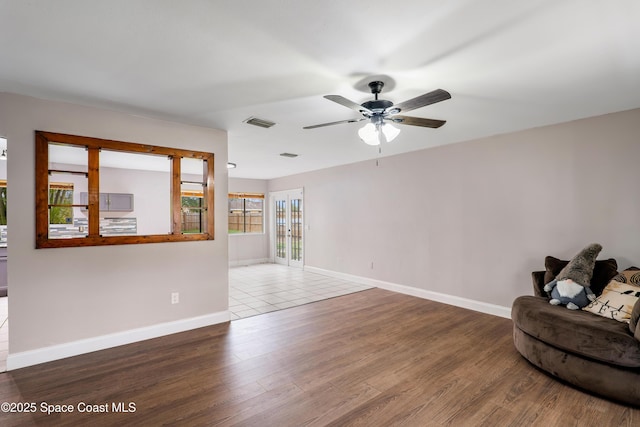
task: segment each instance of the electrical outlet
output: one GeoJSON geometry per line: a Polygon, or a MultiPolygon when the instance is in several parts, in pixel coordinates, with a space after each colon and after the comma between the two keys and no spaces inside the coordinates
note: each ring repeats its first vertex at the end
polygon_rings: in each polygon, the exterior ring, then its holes
{"type": "Polygon", "coordinates": [[[171,295],[171,304],[178,304],[179,302],[179,293],[177,292],[172,292],[171,295]]]}

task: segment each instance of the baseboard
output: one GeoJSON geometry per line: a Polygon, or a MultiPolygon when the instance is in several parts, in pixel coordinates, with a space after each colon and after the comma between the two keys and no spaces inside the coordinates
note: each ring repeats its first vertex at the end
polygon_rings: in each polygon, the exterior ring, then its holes
{"type": "Polygon", "coordinates": [[[262,258],[258,259],[239,260],[235,261],[229,261],[229,267],[232,267],[245,266],[258,264],[269,263],[272,261],[268,258],[262,258]]]}
{"type": "Polygon", "coordinates": [[[149,339],[229,321],[230,315],[229,311],[224,311],[206,315],[164,323],[86,339],[71,342],[17,353],[10,353],[7,358],[7,371],[65,358],[132,343],[149,339]]]}
{"type": "Polygon", "coordinates": [[[404,285],[334,271],[310,266],[306,266],[303,268],[307,271],[354,282],[417,297],[460,307],[505,318],[511,318],[511,308],[465,298],[422,289],[404,285]]]}

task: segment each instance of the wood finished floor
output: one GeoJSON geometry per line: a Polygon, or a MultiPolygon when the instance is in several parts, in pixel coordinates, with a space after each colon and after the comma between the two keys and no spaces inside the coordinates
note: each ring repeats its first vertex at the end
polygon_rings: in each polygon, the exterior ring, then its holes
{"type": "Polygon", "coordinates": [[[119,425],[312,426],[439,426],[443,425],[466,426],[639,426],[640,411],[583,393],[559,382],[532,367],[514,349],[511,336],[512,324],[509,320],[383,290],[374,289],[284,310],[0,374],[0,402],[29,402],[72,405],[77,409],[72,414],[0,413],[0,425],[119,425]],[[78,403],[103,404],[135,402],[135,413],[77,413],[78,403]]]}

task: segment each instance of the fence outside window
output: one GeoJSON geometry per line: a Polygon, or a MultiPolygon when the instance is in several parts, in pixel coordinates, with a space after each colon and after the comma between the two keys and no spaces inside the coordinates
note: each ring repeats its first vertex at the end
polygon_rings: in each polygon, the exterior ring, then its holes
{"type": "Polygon", "coordinates": [[[229,207],[228,226],[229,234],[250,233],[264,233],[264,195],[255,193],[229,193],[229,207]]]}

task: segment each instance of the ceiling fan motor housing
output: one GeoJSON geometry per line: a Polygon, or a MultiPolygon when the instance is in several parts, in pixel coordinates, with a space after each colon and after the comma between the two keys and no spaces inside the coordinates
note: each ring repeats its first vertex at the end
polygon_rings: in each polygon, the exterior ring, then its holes
{"type": "Polygon", "coordinates": [[[376,96],[374,100],[365,102],[360,105],[370,111],[360,111],[366,117],[385,116],[389,114],[384,111],[393,106],[393,102],[386,100],[379,100],[378,95],[382,90],[384,86],[384,82],[380,81],[372,81],[368,85],[372,93],[376,96]],[[370,114],[371,111],[373,115],[370,114]]]}
{"type": "Polygon", "coordinates": [[[375,113],[382,113],[385,109],[390,107],[393,106],[393,102],[386,100],[371,100],[373,101],[368,101],[361,104],[361,106],[375,113]]]}
{"type": "Polygon", "coordinates": [[[376,95],[379,94],[384,86],[384,82],[380,81],[373,81],[368,84],[368,85],[371,90],[372,93],[376,95]]]}

